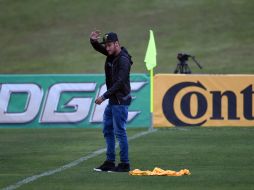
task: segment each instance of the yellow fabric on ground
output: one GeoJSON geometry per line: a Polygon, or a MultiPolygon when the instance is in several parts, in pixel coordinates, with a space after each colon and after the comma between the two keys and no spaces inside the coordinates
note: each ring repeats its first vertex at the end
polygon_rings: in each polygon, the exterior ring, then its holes
{"type": "Polygon", "coordinates": [[[187,175],[191,175],[190,171],[187,169],[183,169],[179,171],[168,170],[164,170],[160,168],[156,167],[155,167],[153,171],[145,170],[147,171],[142,171],[138,169],[133,170],[129,172],[130,175],[141,176],[178,176],[187,175]]]}

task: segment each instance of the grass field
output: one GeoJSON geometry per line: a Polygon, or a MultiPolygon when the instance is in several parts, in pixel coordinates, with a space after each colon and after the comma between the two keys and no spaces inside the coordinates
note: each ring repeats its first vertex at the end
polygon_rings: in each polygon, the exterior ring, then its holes
{"type": "MultiPolygon", "coordinates": [[[[254,167],[253,162],[254,154],[253,150],[254,136],[254,128],[193,128],[182,128],[160,129],[153,133],[141,137],[130,142],[130,153],[132,164],[132,169],[137,168],[145,170],[152,169],[156,166],[166,169],[179,170],[187,167],[192,172],[191,176],[175,177],[144,177],[130,176],[125,173],[121,174],[111,173],[99,173],[91,170],[103,161],[106,155],[102,154],[86,161],[77,166],[51,176],[41,178],[33,182],[18,188],[23,190],[38,189],[96,189],[112,190],[116,189],[120,190],[139,189],[174,189],[178,190],[183,189],[189,190],[214,189],[226,190],[227,189],[254,189],[254,184],[253,180],[254,174],[254,167]]],[[[17,130],[9,129],[1,129],[0,140],[0,189],[27,177],[47,171],[47,170],[54,169],[88,154],[96,150],[104,147],[104,142],[100,130],[96,129],[21,129],[17,130]]],[[[128,129],[129,137],[143,130],[140,129],[128,129]]]]}
{"type": "MultiPolygon", "coordinates": [[[[186,52],[195,55],[205,69],[199,70],[193,62],[189,62],[193,73],[228,73],[253,74],[254,46],[254,1],[248,0],[142,0],[124,0],[120,2],[116,0],[77,0],[73,1],[63,0],[45,0],[41,1],[25,0],[0,0],[0,74],[47,73],[102,73],[104,57],[94,52],[89,43],[89,33],[96,28],[103,32],[114,31],[118,33],[122,44],[127,47],[134,59],[134,65],[131,72],[147,72],[144,63],[144,58],[149,36],[149,28],[154,30],[157,49],[158,64],[154,73],[173,73],[177,62],[176,57],[177,52],[186,52]]],[[[161,129],[146,136],[141,137],[130,142],[130,152],[132,169],[152,169],[156,166],[166,169],[179,170],[185,168],[189,169],[193,175],[180,177],[137,177],[126,174],[104,173],[93,172],[92,168],[98,166],[105,158],[104,154],[95,157],[83,162],[75,167],[50,176],[41,178],[19,188],[26,190],[36,189],[63,190],[95,189],[114,190],[147,189],[202,190],[206,189],[215,190],[235,190],[254,189],[254,154],[253,150],[254,138],[254,128],[235,127],[219,128],[208,128],[193,127],[189,128],[181,128],[161,129]]],[[[100,129],[0,129],[0,190],[23,179],[64,165],[104,147],[104,142],[100,129]]],[[[128,129],[129,137],[141,132],[145,129],[128,129]]]]}
{"type": "Polygon", "coordinates": [[[204,67],[203,71],[199,70],[195,63],[190,61],[190,65],[194,73],[253,73],[254,47],[254,1],[248,0],[144,0],[137,1],[133,0],[125,0],[120,2],[116,0],[95,0],[77,0],[73,1],[63,0],[48,0],[38,1],[28,0],[18,1],[0,0],[0,73],[94,73],[103,72],[104,57],[94,52],[89,43],[89,34],[94,28],[101,29],[102,33],[115,30],[119,35],[122,44],[128,48],[134,60],[133,72],[147,72],[143,62],[149,35],[149,28],[154,30],[158,56],[158,66],[154,72],[172,73],[177,63],[176,55],[179,51],[194,54],[204,67]]]}

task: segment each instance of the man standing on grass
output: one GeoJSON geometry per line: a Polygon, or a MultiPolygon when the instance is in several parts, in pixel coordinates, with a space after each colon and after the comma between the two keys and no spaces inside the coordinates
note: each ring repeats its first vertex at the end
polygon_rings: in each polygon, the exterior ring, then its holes
{"type": "Polygon", "coordinates": [[[94,49],[99,52],[107,56],[105,63],[105,71],[107,91],[100,97],[95,100],[96,104],[100,105],[104,100],[109,99],[109,102],[104,112],[103,119],[103,125],[104,123],[103,131],[104,137],[106,141],[107,150],[106,155],[106,161],[100,166],[93,169],[96,171],[105,171],[126,172],[130,171],[130,167],[128,153],[128,143],[126,131],[126,124],[128,116],[128,107],[131,103],[130,86],[130,70],[133,63],[130,56],[125,48],[121,47],[116,33],[111,32],[104,35],[102,43],[99,43],[100,33],[99,31],[93,31],[90,36],[90,41],[94,49]],[[118,139],[120,148],[120,162],[116,167],[115,162],[115,137],[118,139]]]}

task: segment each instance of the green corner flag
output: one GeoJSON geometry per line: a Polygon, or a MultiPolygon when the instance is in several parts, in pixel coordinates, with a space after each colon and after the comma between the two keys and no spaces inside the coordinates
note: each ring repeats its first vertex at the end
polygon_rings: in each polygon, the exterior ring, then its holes
{"type": "Polygon", "coordinates": [[[146,63],[147,70],[151,70],[152,69],[157,65],[156,60],[156,48],[155,44],[154,35],[152,30],[150,30],[150,37],[146,53],[145,58],[145,60],[144,60],[146,63]]]}
{"type": "MultiPolygon", "coordinates": [[[[156,49],[154,37],[153,31],[151,29],[150,31],[150,37],[144,61],[145,61],[147,69],[150,70],[150,112],[153,113],[153,90],[154,86],[153,79],[153,68],[157,65],[156,60],[156,53],[157,55],[156,49]]],[[[152,117],[153,119],[153,116],[152,117]]]]}

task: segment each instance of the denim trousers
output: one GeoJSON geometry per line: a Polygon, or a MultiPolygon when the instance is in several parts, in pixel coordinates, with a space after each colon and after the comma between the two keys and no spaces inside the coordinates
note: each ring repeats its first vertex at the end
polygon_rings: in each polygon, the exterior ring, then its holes
{"type": "Polygon", "coordinates": [[[117,138],[119,143],[120,149],[120,161],[123,163],[129,163],[128,150],[128,139],[126,131],[126,124],[128,116],[128,106],[126,105],[112,105],[108,104],[104,112],[103,119],[103,125],[104,123],[103,132],[106,143],[107,152],[106,153],[108,162],[109,161],[115,161],[115,137],[117,138]]]}

